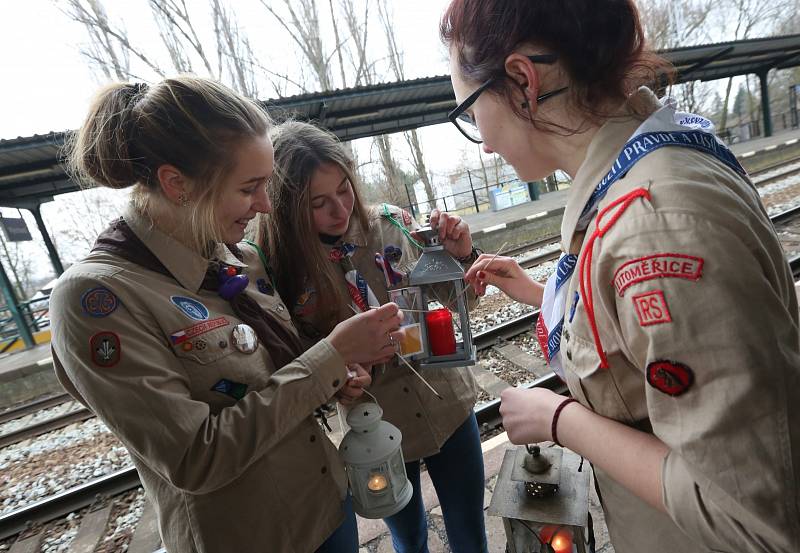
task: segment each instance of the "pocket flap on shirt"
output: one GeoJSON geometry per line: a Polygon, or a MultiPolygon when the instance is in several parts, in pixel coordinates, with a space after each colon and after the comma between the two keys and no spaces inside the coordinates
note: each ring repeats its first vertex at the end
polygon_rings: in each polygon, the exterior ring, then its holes
{"type": "Polygon", "coordinates": [[[216,361],[232,353],[235,349],[231,337],[231,333],[235,325],[228,324],[226,325],[203,333],[193,337],[179,338],[176,344],[174,337],[172,346],[176,356],[182,359],[186,359],[204,365],[216,361]]]}

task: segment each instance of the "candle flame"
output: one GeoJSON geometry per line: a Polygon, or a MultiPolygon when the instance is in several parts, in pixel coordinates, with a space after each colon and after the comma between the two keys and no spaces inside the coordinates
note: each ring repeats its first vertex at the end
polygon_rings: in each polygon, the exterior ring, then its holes
{"type": "Polygon", "coordinates": [[[370,475],[367,486],[370,491],[376,492],[385,490],[388,486],[388,482],[386,478],[383,474],[374,473],[370,475]]]}

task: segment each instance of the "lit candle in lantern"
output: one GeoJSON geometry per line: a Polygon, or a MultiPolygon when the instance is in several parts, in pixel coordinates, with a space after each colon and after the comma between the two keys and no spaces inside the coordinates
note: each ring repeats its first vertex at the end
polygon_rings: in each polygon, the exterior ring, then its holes
{"type": "Polygon", "coordinates": [[[380,492],[386,489],[388,485],[388,481],[384,475],[380,473],[371,473],[367,485],[367,486],[370,491],[376,492],[380,492]]]}
{"type": "Polygon", "coordinates": [[[425,315],[425,319],[429,344],[432,354],[436,356],[444,355],[448,355],[456,353],[456,347],[455,334],[452,321],[452,316],[449,310],[445,308],[428,311],[425,315]]]}
{"type": "Polygon", "coordinates": [[[542,529],[540,535],[543,542],[550,544],[550,545],[555,553],[572,553],[573,549],[572,547],[573,543],[569,532],[559,527],[547,526],[542,529]]]}

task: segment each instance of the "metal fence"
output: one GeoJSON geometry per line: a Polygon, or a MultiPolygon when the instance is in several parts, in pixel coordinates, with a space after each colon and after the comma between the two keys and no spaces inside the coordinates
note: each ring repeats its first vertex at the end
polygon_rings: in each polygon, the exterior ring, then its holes
{"type": "Polygon", "coordinates": [[[400,206],[412,213],[415,218],[428,215],[433,208],[438,208],[447,212],[461,215],[491,210],[491,203],[490,196],[492,192],[507,186],[512,187],[516,185],[527,185],[530,192],[530,196],[532,200],[538,199],[539,194],[558,190],[566,182],[557,180],[554,175],[542,181],[526,183],[515,176],[506,178],[488,185],[478,179],[476,174],[469,171],[469,188],[464,190],[447,195],[438,196],[430,200],[416,202],[400,206]]]}

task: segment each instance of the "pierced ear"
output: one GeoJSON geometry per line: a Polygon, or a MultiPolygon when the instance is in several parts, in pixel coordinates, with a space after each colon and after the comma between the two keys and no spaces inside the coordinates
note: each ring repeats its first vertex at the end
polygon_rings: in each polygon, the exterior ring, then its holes
{"type": "Polygon", "coordinates": [[[524,97],[521,107],[528,108],[537,96],[540,87],[539,75],[535,65],[527,56],[517,53],[512,53],[505,59],[505,68],[507,75],[517,83],[523,91],[524,97]]]}
{"type": "Polygon", "coordinates": [[[165,196],[173,203],[177,205],[181,205],[187,201],[187,181],[182,172],[172,165],[165,164],[158,167],[157,172],[158,181],[165,196]]]}

